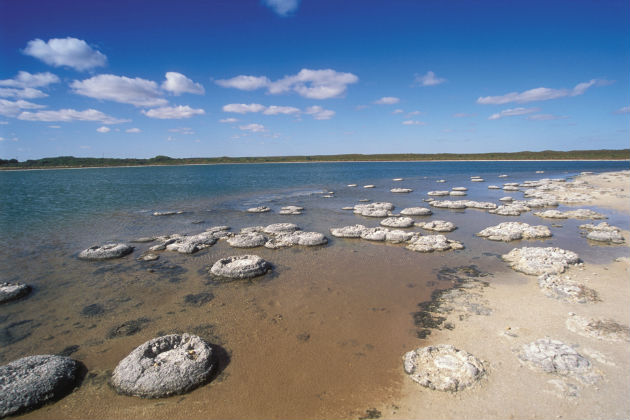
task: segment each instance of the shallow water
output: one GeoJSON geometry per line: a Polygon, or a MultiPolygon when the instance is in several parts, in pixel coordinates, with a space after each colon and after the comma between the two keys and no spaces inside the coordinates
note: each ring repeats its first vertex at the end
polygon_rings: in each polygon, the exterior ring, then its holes
{"type": "MultiPolygon", "coordinates": [[[[434,215],[417,220],[450,220],[459,228],[446,236],[463,242],[466,248],[456,252],[422,254],[406,250],[403,246],[332,237],[327,229],[358,223],[377,227],[380,219],[360,217],[341,209],[363,199],[393,202],[397,208],[425,205],[426,191],[462,186],[469,188],[467,200],[496,201],[507,193],[487,189],[488,184],[573,175],[583,170],[626,169],[603,163],[554,167],[567,162],[536,162],[509,172],[518,164],[476,163],[472,166],[440,166],[442,173],[435,173],[435,166],[408,163],[293,165],[251,165],[247,179],[218,177],[213,167],[155,168],[122,168],[118,178],[111,173],[106,183],[99,176],[109,170],[37,171],[67,183],[39,198],[32,187],[35,177],[26,171],[21,186],[3,184],[3,188],[16,195],[11,205],[3,204],[3,237],[0,264],[4,280],[27,282],[35,287],[30,297],[0,307],[0,364],[31,354],[64,352],[84,363],[89,372],[81,387],[61,401],[24,415],[28,418],[340,418],[359,417],[379,402],[395,399],[402,379],[401,357],[407,350],[430,343],[431,337],[421,340],[412,315],[436,288],[452,287],[452,282],[437,279],[441,268],[474,265],[484,272],[495,273],[488,281],[501,281],[500,273],[508,269],[498,256],[516,247],[530,245],[557,246],[575,251],[588,263],[606,262],[624,253],[620,247],[593,246],[579,236],[578,225],[584,221],[562,220],[549,240],[499,243],[475,237],[475,233],[488,226],[515,220],[548,225],[552,223],[527,213],[519,217],[495,216],[480,210],[433,209],[434,215]],[[117,395],[107,384],[111,369],[136,346],[156,336],[173,332],[194,332],[216,346],[219,367],[212,382],[186,395],[157,400],[147,400],[117,395]],[[117,261],[91,262],[77,260],[76,253],[93,244],[173,233],[196,233],[216,225],[230,225],[234,232],[245,226],[264,225],[281,221],[297,223],[302,229],[326,233],[330,243],[323,247],[278,249],[233,249],[224,241],[190,256],[164,251],[156,262],[137,262],[136,258],[153,244],[137,244],[134,253],[117,261]],[[274,264],[273,272],[252,281],[217,283],[206,271],[220,257],[249,253],[259,255],[274,264]],[[301,216],[281,216],[276,213],[283,205],[301,205],[307,209],[301,216]],[[27,207],[30,202],[51,204],[34,213],[14,211],[15,202],[27,207]],[[249,214],[243,210],[254,205],[269,205],[275,213],[249,214]],[[183,210],[184,214],[156,217],[151,213],[158,210],[183,210]],[[412,194],[390,194],[392,187],[413,187],[412,194]],[[486,183],[470,183],[470,175],[484,176],[486,183]],[[161,193],[146,192],[148,178],[161,193]],[[94,194],[85,197],[80,186],[86,183],[94,194]],[[322,192],[334,190],[334,198],[324,198],[322,192]],[[101,195],[108,184],[115,193],[101,195]],[[377,184],[375,189],[360,188],[368,183],[377,184]],[[510,178],[497,178],[499,173],[510,173],[510,178]],[[347,183],[359,183],[359,188],[345,187],[347,183]],[[238,185],[231,190],[213,186],[238,185]],[[390,181],[397,176],[407,178],[402,182],[390,181]]],[[[609,216],[610,223],[628,230],[628,219],[613,211],[599,209],[609,216]]]]}

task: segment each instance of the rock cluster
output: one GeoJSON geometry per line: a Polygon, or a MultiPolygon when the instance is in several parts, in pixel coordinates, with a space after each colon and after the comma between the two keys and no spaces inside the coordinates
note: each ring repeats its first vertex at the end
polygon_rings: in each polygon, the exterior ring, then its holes
{"type": "Polygon", "coordinates": [[[158,251],[167,250],[187,254],[192,254],[202,249],[207,248],[215,244],[218,239],[228,236],[230,227],[226,226],[218,226],[209,228],[205,231],[194,235],[184,235],[176,234],[155,238],[160,243],[150,248],[150,251],[158,251]]]}
{"type": "Polygon", "coordinates": [[[508,262],[513,269],[529,275],[558,274],[563,272],[571,264],[576,264],[580,261],[577,254],[573,252],[555,247],[524,247],[511,250],[508,254],[502,255],[503,259],[508,262]]]}
{"type": "Polygon", "coordinates": [[[489,227],[477,233],[477,236],[484,237],[490,240],[499,241],[505,241],[505,242],[522,239],[536,239],[547,238],[552,236],[551,232],[548,227],[543,225],[531,226],[529,224],[520,222],[505,222],[498,225],[489,227]]]}
{"type": "Polygon", "coordinates": [[[607,216],[589,209],[577,209],[575,210],[565,211],[553,210],[549,210],[533,213],[537,216],[545,218],[562,219],[606,219],[607,216]]]}
{"type": "Polygon", "coordinates": [[[470,200],[459,200],[455,201],[445,200],[442,201],[434,200],[429,203],[433,207],[439,208],[458,209],[463,209],[470,208],[486,210],[496,209],[497,207],[496,203],[486,202],[481,202],[470,200]]]}
{"type": "Polygon", "coordinates": [[[82,251],[78,256],[80,259],[93,260],[102,260],[118,258],[125,256],[133,251],[134,247],[121,243],[116,244],[96,245],[82,251]]]}
{"type": "Polygon", "coordinates": [[[428,230],[440,232],[450,232],[456,229],[456,226],[451,222],[440,220],[433,220],[435,221],[425,222],[426,223],[418,222],[417,221],[416,226],[428,230]]]}
{"type": "Polygon", "coordinates": [[[427,195],[432,196],[444,196],[449,195],[450,191],[440,190],[436,190],[438,191],[429,191],[427,194],[427,195]]]}
{"type": "Polygon", "coordinates": [[[58,400],[72,391],[80,379],[82,366],[79,362],[64,356],[46,355],[37,355],[22,358],[0,367],[0,418],[29,410],[40,406],[50,401],[58,400]]]}
{"type": "Polygon", "coordinates": [[[256,277],[264,274],[271,269],[271,264],[257,255],[241,255],[239,256],[232,256],[221,259],[214,263],[209,272],[215,276],[232,279],[243,279],[256,277]]]}
{"type": "Polygon", "coordinates": [[[371,217],[387,217],[392,215],[392,210],[394,209],[394,205],[392,203],[384,202],[373,202],[375,203],[362,204],[358,204],[354,206],[354,213],[362,216],[371,217]]]}
{"type": "Polygon", "coordinates": [[[601,242],[611,243],[616,244],[621,244],[625,242],[625,240],[621,233],[620,229],[614,226],[609,225],[607,222],[602,222],[597,225],[589,224],[580,225],[579,229],[587,231],[586,238],[590,240],[601,242]]]}
{"type": "Polygon", "coordinates": [[[25,284],[19,283],[0,282],[0,303],[4,303],[9,301],[18,299],[26,295],[31,292],[31,287],[25,284]]]}
{"type": "Polygon", "coordinates": [[[400,211],[400,214],[406,216],[427,216],[432,214],[432,212],[430,209],[422,207],[413,207],[409,208],[406,208],[400,211]]]}
{"type": "Polygon", "coordinates": [[[389,217],[381,220],[380,224],[387,227],[406,228],[414,226],[414,220],[409,217],[389,217]]]}
{"type": "Polygon", "coordinates": [[[421,236],[413,239],[406,247],[407,249],[418,252],[430,252],[437,251],[456,250],[463,249],[463,245],[457,241],[448,239],[443,235],[429,235],[425,236],[421,236]]]}
{"type": "Polygon", "coordinates": [[[538,284],[541,290],[546,296],[574,303],[582,303],[595,302],[599,300],[598,296],[596,291],[587,287],[583,284],[572,280],[570,276],[566,275],[550,274],[544,274],[538,278],[538,284]]]}
{"type": "Polygon", "coordinates": [[[403,366],[406,373],[416,382],[423,386],[434,390],[455,392],[471,386],[485,374],[486,370],[482,362],[470,353],[458,349],[451,345],[439,345],[420,348],[406,353],[403,357],[403,366]]]}
{"type": "Polygon", "coordinates": [[[262,246],[272,249],[295,246],[314,246],[326,244],[328,240],[323,234],[316,232],[305,232],[300,230],[298,226],[292,223],[276,223],[265,227],[261,226],[248,227],[241,229],[240,233],[227,235],[225,238],[230,246],[238,248],[252,248],[262,246]]]}
{"type": "Polygon", "coordinates": [[[248,207],[247,212],[252,213],[259,213],[270,212],[271,210],[269,207],[265,206],[259,206],[257,207],[249,208],[248,207]]]}
{"type": "Polygon", "coordinates": [[[197,336],[185,333],[181,335],[175,334],[158,337],[146,342],[135,349],[117,365],[112,375],[111,382],[116,391],[122,394],[150,398],[158,398],[185,393],[205,383],[209,378],[214,367],[212,348],[204,340],[197,336]]]}
{"type": "Polygon", "coordinates": [[[395,193],[410,193],[414,190],[413,189],[407,188],[394,188],[390,190],[390,192],[395,193]]]}
{"type": "Polygon", "coordinates": [[[279,214],[284,215],[301,215],[304,210],[304,208],[299,206],[284,206],[286,207],[282,207],[279,213],[279,214]]]}

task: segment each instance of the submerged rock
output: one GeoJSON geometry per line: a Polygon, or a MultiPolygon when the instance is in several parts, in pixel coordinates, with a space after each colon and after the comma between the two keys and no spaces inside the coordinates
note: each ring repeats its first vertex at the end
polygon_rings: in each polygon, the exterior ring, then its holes
{"type": "Polygon", "coordinates": [[[265,206],[259,206],[257,207],[249,208],[248,207],[247,212],[252,213],[259,213],[270,212],[271,210],[269,207],[265,206]]]}
{"type": "Polygon", "coordinates": [[[209,379],[214,367],[212,347],[198,336],[185,334],[173,334],[155,338],[146,342],[135,349],[117,365],[113,372],[111,380],[112,385],[118,393],[148,398],[158,398],[185,393],[203,384],[209,379]]]}
{"type": "Polygon", "coordinates": [[[0,418],[20,413],[40,406],[48,402],[58,400],[71,392],[80,379],[82,366],[79,362],[64,356],[46,355],[37,355],[22,358],[0,367],[0,418]]]}
{"type": "Polygon", "coordinates": [[[574,252],[554,247],[524,247],[511,250],[508,254],[502,255],[503,260],[508,261],[513,269],[530,275],[555,274],[562,273],[569,265],[579,263],[579,256],[574,252]]]}
{"type": "Polygon", "coordinates": [[[279,214],[284,215],[301,215],[304,209],[303,207],[297,206],[284,206],[286,207],[282,207],[279,213],[279,214]]]}
{"type": "Polygon", "coordinates": [[[0,282],[0,303],[4,303],[13,300],[15,300],[27,295],[31,291],[31,287],[26,284],[18,283],[0,282]]]}
{"type": "Polygon", "coordinates": [[[505,222],[498,225],[486,228],[479,232],[476,236],[484,237],[490,240],[507,242],[509,241],[523,239],[538,239],[550,237],[552,236],[551,231],[545,225],[531,226],[529,224],[520,222],[505,222]]]}
{"type": "Polygon", "coordinates": [[[457,241],[448,239],[443,235],[428,235],[415,238],[405,247],[410,250],[420,252],[427,252],[451,250],[456,250],[463,249],[463,245],[457,241]]]}
{"type": "Polygon", "coordinates": [[[566,325],[569,330],[582,336],[595,338],[601,340],[616,342],[626,341],[626,342],[630,341],[630,330],[628,326],[622,325],[611,319],[589,318],[582,317],[572,313],[566,321],[566,325]]]}
{"type": "Polygon", "coordinates": [[[436,220],[424,223],[419,222],[415,225],[424,229],[429,230],[440,232],[450,232],[456,229],[456,226],[451,222],[440,220],[436,220]]]}
{"type": "Polygon", "coordinates": [[[253,278],[264,274],[271,269],[271,265],[266,261],[258,256],[254,255],[242,255],[240,256],[233,256],[221,259],[214,263],[214,264],[209,271],[216,276],[237,279],[253,278]]]}
{"type": "Polygon", "coordinates": [[[602,242],[617,244],[621,244],[625,242],[624,238],[621,234],[621,230],[617,227],[609,225],[607,222],[602,222],[597,225],[589,224],[580,225],[580,229],[588,232],[586,236],[587,239],[595,241],[602,242]]]}
{"type": "Polygon", "coordinates": [[[423,386],[434,390],[455,392],[471,386],[485,374],[486,370],[482,362],[470,353],[458,349],[451,345],[439,345],[420,348],[406,353],[403,357],[403,366],[406,373],[416,382],[423,386]]]}
{"type": "Polygon", "coordinates": [[[80,259],[93,260],[101,260],[119,258],[125,256],[133,251],[134,247],[121,243],[116,244],[107,244],[99,246],[97,245],[91,247],[81,252],[78,256],[80,259]]]}
{"type": "Polygon", "coordinates": [[[584,285],[573,280],[568,275],[548,274],[544,274],[538,278],[538,284],[542,292],[549,297],[575,303],[584,303],[595,302],[599,300],[598,295],[596,291],[584,285]]]}
{"type": "Polygon", "coordinates": [[[427,216],[432,214],[432,212],[430,209],[422,207],[413,207],[409,208],[406,208],[400,211],[400,214],[404,216],[427,216]]]}
{"type": "Polygon", "coordinates": [[[347,226],[340,228],[330,228],[331,234],[336,237],[355,238],[359,238],[363,232],[367,228],[363,225],[357,224],[352,226],[347,226]]]}
{"type": "Polygon", "coordinates": [[[403,228],[410,227],[414,226],[414,220],[409,217],[390,217],[383,219],[380,223],[382,226],[403,228]]]}

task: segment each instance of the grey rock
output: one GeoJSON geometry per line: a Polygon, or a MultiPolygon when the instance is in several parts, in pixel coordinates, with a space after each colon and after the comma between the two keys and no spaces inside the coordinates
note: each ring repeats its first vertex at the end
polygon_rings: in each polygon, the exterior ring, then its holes
{"type": "Polygon", "coordinates": [[[139,258],[139,260],[146,261],[154,261],[160,258],[159,257],[159,256],[155,254],[151,253],[148,253],[139,258]]]}
{"type": "Polygon", "coordinates": [[[463,201],[467,207],[470,208],[489,210],[496,209],[497,207],[498,206],[494,203],[488,202],[481,202],[470,200],[463,201]]]}
{"type": "Polygon", "coordinates": [[[27,295],[31,291],[31,287],[29,285],[18,283],[0,282],[0,303],[4,303],[13,300],[15,300],[27,295]]]}
{"type": "Polygon", "coordinates": [[[214,365],[211,346],[198,336],[185,334],[180,335],[175,334],[158,337],[146,342],[135,349],[117,365],[112,374],[111,382],[116,391],[122,394],[150,398],[158,398],[185,393],[205,383],[210,378],[214,365]]]}
{"type": "Polygon", "coordinates": [[[257,207],[249,208],[248,207],[247,212],[252,213],[261,213],[270,212],[271,210],[269,207],[265,206],[259,206],[257,207]]]}
{"type": "Polygon", "coordinates": [[[256,232],[252,232],[250,233],[241,233],[228,238],[227,241],[230,246],[238,248],[252,248],[262,246],[264,246],[268,239],[268,238],[260,233],[256,232]]]}
{"type": "Polygon", "coordinates": [[[505,222],[498,225],[489,227],[477,233],[477,236],[484,237],[490,240],[507,242],[509,241],[523,239],[538,239],[550,237],[552,236],[551,232],[548,227],[543,225],[531,226],[529,224],[520,222],[505,222]]]}
{"type": "Polygon", "coordinates": [[[119,258],[124,256],[132,252],[134,248],[126,244],[119,243],[117,244],[107,244],[99,246],[97,245],[91,247],[81,252],[78,257],[81,259],[92,260],[101,260],[119,258]]]}
{"type": "Polygon", "coordinates": [[[385,241],[392,243],[400,243],[407,242],[420,235],[414,232],[408,232],[395,229],[397,230],[391,230],[385,233],[385,241]]]}
{"type": "Polygon", "coordinates": [[[513,198],[509,196],[507,196],[500,198],[499,201],[506,202],[512,202],[513,200],[513,198]]]}
{"type": "Polygon", "coordinates": [[[489,213],[494,214],[506,216],[519,216],[521,213],[530,211],[531,209],[527,206],[521,203],[517,202],[513,202],[499,206],[495,209],[489,210],[489,213]]]}
{"type": "Polygon", "coordinates": [[[414,226],[414,220],[409,217],[389,217],[381,220],[380,224],[383,226],[390,227],[403,228],[410,227],[414,226]]]}
{"type": "Polygon", "coordinates": [[[469,189],[465,187],[454,187],[453,186],[452,191],[466,191],[469,189]]]}
{"type": "Polygon", "coordinates": [[[483,182],[486,181],[482,178],[471,178],[471,182],[483,182]]]}
{"type": "Polygon", "coordinates": [[[365,226],[358,224],[355,225],[342,227],[343,228],[331,228],[330,231],[332,235],[336,237],[355,238],[360,238],[362,233],[366,228],[365,226]]]}
{"type": "Polygon", "coordinates": [[[394,204],[387,202],[373,202],[375,203],[362,204],[358,204],[354,206],[354,213],[357,214],[368,217],[386,217],[391,216],[391,212],[394,208],[394,204]]]}
{"type": "Polygon", "coordinates": [[[442,190],[439,190],[435,191],[430,191],[426,194],[428,195],[431,196],[445,196],[449,195],[450,192],[448,191],[442,190]]]}
{"type": "Polygon", "coordinates": [[[586,303],[599,301],[598,295],[596,291],[586,286],[571,279],[569,275],[548,274],[544,274],[538,278],[538,284],[542,292],[549,297],[574,303],[586,303]]]}
{"type": "Polygon", "coordinates": [[[554,274],[562,273],[569,265],[579,263],[579,256],[574,252],[554,247],[524,247],[512,249],[509,253],[502,256],[505,261],[509,262],[511,267],[515,270],[531,275],[554,274]]]}
{"type": "Polygon", "coordinates": [[[486,372],[483,362],[464,350],[460,350],[451,345],[439,345],[420,348],[406,353],[403,357],[403,366],[406,373],[416,382],[423,386],[434,390],[455,392],[471,386],[480,379],[486,372]]]}
{"type": "Polygon", "coordinates": [[[266,226],[263,230],[263,232],[269,234],[274,235],[284,233],[290,233],[299,230],[298,226],[294,224],[290,223],[277,223],[266,226]]]}
{"type": "Polygon", "coordinates": [[[611,319],[593,318],[587,318],[573,314],[572,313],[566,321],[566,325],[569,330],[580,335],[606,341],[617,342],[626,342],[630,341],[630,330],[628,326],[622,325],[611,319]]]}
{"type": "Polygon", "coordinates": [[[455,201],[445,200],[441,201],[435,200],[430,202],[430,206],[438,208],[459,209],[466,209],[467,205],[465,201],[455,201]]]}
{"type": "Polygon", "coordinates": [[[580,229],[588,232],[586,236],[587,239],[595,241],[602,242],[617,244],[621,244],[625,242],[624,238],[621,234],[621,230],[617,227],[609,225],[607,222],[602,222],[597,225],[589,224],[580,225],[580,229]]]}
{"type": "Polygon", "coordinates": [[[427,235],[414,238],[406,247],[407,249],[418,252],[430,252],[437,251],[456,250],[463,249],[463,245],[457,241],[448,239],[443,235],[427,235]]]}
{"type": "Polygon", "coordinates": [[[275,249],[286,247],[290,247],[298,245],[301,246],[314,246],[323,245],[328,242],[327,238],[322,234],[317,232],[309,232],[297,231],[295,232],[278,234],[268,240],[264,245],[266,248],[275,249]]]}
{"type": "Polygon", "coordinates": [[[369,184],[367,185],[365,185],[362,187],[368,189],[375,188],[375,185],[369,184]]]}
{"type": "Polygon", "coordinates": [[[406,208],[400,211],[400,214],[404,216],[427,216],[432,214],[432,212],[430,209],[422,207],[413,207],[409,208],[406,208]]]}
{"type": "Polygon", "coordinates": [[[284,206],[286,207],[282,207],[279,213],[279,214],[284,215],[301,215],[304,209],[303,207],[297,206],[284,206]]]}
{"type": "Polygon", "coordinates": [[[195,235],[185,236],[180,236],[174,241],[166,246],[166,250],[187,254],[191,254],[215,244],[218,239],[213,232],[203,232],[195,235]]]}
{"type": "Polygon", "coordinates": [[[549,210],[533,213],[537,216],[545,218],[572,219],[607,219],[607,216],[589,209],[577,209],[575,210],[565,211],[553,210],[549,210]]]}
{"type": "Polygon", "coordinates": [[[182,214],[185,212],[181,211],[156,211],[152,214],[155,216],[169,216],[173,215],[182,214]]]}
{"type": "Polygon", "coordinates": [[[395,193],[409,193],[413,192],[413,189],[407,188],[394,188],[390,190],[390,192],[395,193]]]}
{"type": "Polygon", "coordinates": [[[490,185],[486,188],[491,189],[499,189],[502,188],[496,185],[490,185]]]}
{"type": "Polygon", "coordinates": [[[373,241],[377,241],[381,242],[386,240],[389,229],[382,227],[375,227],[373,228],[367,228],[361,233],[360,237],[363,239],[373,241]]]}
{"type": "Polygon", "coordinates": [[[271,265],[266,261],[260,257],[255,255],[242,255],[240,256],[233,256],[221,259],[214,263],[210,270],[210,272],[216,276],[235,279],[253,278],[264,274],[271,269],[271,265]]]}
{"type": "Polygon", "coordinates": [[[466,192],[462,191],[452,191],[448,194],[451,196],[466,196],[467,194],[466,192]]]}
{"type": "Polygon", "coordinates": [[[519,191],[519,187],[515,186],[511,186],[507,185],[508,186],[504,186],[503,189],[504,191],[508,191],[512,192],[519,191]]]}
{"type": "Polygon", "coordinates": [[[456,226],[451,222],[440,220],[436,220],[428,222],[423,223],[419,222],[415,225],[424,229],[433,231],[442,232],[450,232],[456,229],[456,226]]]}
{"type": "Polygon", "coordinates": [[[527,344],[523,345],[520,350],[518,357],[521,361],[527,362],[530,367],[542,370],[548,373],[554,373],[562,375],[579,374],[584,374],[591,370],[591,365],[590,361],[581,355],[573,348],[560,341],[547,338],[543,338],[527,344]]]}
{"type": "Polygon", "coordinates": [[[22,358],[0,367],[0,418],[16,414],[39,407],[47,402],[58,400],[71,392],[81,377],[82,365],[78,362],[65,356],[45,355],[37,355],[22,358]]]}

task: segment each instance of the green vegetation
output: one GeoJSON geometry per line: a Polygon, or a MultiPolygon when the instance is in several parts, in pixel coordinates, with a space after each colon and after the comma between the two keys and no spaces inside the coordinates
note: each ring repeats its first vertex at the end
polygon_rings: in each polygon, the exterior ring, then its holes
{"type": "Polygon", "coordinates": [[[205,164],[234,163],[271,163],[294,162],[328,162],[351,161],[434,161],[457,160],[630,160],[630,148],[619,150],[600,150],[546,151],[534,152],[528,151],[509,153],[494,153],[460,154],[447,153],[433,154],[375,154],[371,155],[355,154],[329,155],[297,156],[239,157],[193,158],[173,158],[161,155],[148,159],[80,158],[69,156],[46,158],[19,162],[15,159],[5,160],[0,158],[0,169],[72,168],[81,167],[106,167],[129,166],[205,164]]]}

